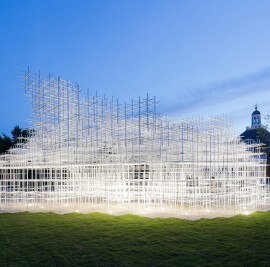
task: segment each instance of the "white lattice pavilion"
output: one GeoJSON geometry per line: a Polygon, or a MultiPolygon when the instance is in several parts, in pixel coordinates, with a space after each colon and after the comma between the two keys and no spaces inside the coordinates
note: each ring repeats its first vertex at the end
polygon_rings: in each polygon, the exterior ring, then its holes
{"type": "Polygon", "coordinates": [[[239,137],[232,131],[231,126],[225,117],[193,120],[175,120],[157,113],[157,103],[155,98],[143,98],[123,104],[94,95],[86,94],[78,87],[63,79],[32,73],[28,71],[25,75],[25,91],[31,103],[32,115],[29,121],[30,129],[29,137],[22,139],[5,154],[0,156],[0,210],[10,211],[25,210],[57,210],[62,212],[77,211],[91,212],[100,210],[112,213],[118,212],[127,213],[149,213],[154,212],[180,214],[210,213],[220,215],[230,212],[234,214],[249,211],[264,210],[269,208],[269,187],[266,183],[265,170],[265,163],[261,158],[260,144],[248,144],[241,142],[239,137]]]}

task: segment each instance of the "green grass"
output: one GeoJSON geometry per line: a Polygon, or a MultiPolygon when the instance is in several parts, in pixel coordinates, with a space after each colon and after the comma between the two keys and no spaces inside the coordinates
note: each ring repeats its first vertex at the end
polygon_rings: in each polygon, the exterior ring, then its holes
{"type": "Polygon", "coordinates": [[[247,216],[240,215],[231,218],[201,219],[197,221],[190,221],[171,218],[167,219],[152,219],[131,215],[117,217],[98,213],[84,215],[74,213],[63,215],[51,213],[31,213],[26,212],[11,214],[0,214],[0,266],[138,266],[223,265],[229,266],[248,265],[270,266],[270,212],[257,212],[247,216]]]}

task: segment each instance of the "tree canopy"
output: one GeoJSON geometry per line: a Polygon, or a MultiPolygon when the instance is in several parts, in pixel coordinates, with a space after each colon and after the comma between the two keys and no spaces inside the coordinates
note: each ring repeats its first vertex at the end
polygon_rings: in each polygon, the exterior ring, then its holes
{"type": "MultiPolygon", "coordinates": [[[[257,138],[261,141],[260,142],[264,144],[262,147],[262,151],[269,154],[270,152],[270,135],[268,129],[268,125],[269,124],[266,124],[256,129],[257,138]]],[[[270,113],[265,116],[265,121],[268,123],[270,122],[270,113]]]]}
{"type": "Polygon", "coordinates": [[[18,142],[20,136],[21,137],[25,137],[27,136],[29,132],[28,129],[23,129],[18,126],[20,125],[16,125],[12,131],[11,132],[12,137],[10,137],[3,133],[2,136],[0,133],[0,153],[4,153],[5,152],[18,142]]]}

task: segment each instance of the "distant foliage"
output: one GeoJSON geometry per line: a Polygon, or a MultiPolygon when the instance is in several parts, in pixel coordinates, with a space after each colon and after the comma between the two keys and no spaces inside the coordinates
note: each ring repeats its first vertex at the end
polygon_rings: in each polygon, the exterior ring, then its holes
{"type": "Polygon", "coordinates": [[[13,144],[13,143],[10,137],[9,137],[4,134],[3,135],[2,137],[0,134],[0,153],[3,153],[9,149],[13,144]]]}
{"type": "MultiPolygon", "coordinates": [[[[28,129],[24,129],[24,130],[17,125],[17,126],[13,127],[15,128],[11,131],[12,137],[13,138],[11,138],[5,134],[0,135],[0,153],[4,153],[5,152],[9,149],[19,141],[19,137],[27,137],[29,133],[29,131],[28,129]]],[[[23,140],[22,140],[23,142],[25,141],[23,140]]]]}
{"type": "MultiPolygon", "coordinates": [[[[260,142],[264,144],[262,148],[262,151],[266,153],[270,153],[270,137],[268,128],[268,124],[267,124],[266,124],[256,129],[257,138],[261,141],[260,142]]],[[[270,113],[265,116],[265,121],[268,123],[270,122],[270,113]]]]}

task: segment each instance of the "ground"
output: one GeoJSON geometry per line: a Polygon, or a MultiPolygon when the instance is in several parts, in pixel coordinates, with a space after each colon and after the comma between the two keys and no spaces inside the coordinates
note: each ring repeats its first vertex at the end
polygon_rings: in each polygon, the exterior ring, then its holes
{"type": "Polygon", "coordinates": [[[203,219],[192,221],[171,218],[165,219],[151,219],[133,215],[115,216],[97,213],[87,214],[80,214],[74,213],[63,215],[52,213],[25,213],[0,214],[0,266],[172,266],[187,265],[191,266],[204,265],[225,265],[229,266],[250,265],[270,266],[270,212],[257,212],[247,216],[241,215],[229,218],[203,219]]]}

